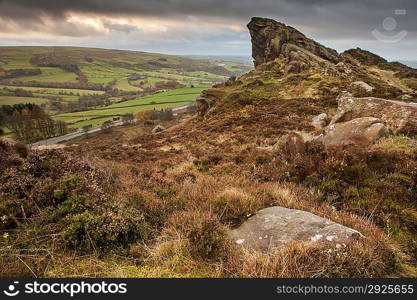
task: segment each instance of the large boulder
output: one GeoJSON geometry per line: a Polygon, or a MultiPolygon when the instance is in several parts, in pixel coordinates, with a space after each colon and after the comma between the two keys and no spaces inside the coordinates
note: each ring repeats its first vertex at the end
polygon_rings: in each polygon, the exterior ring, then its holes
{"type": "Polygon", "coordinates": [[[382,99],[381,98],[367,97],[356,98],[347,93],[338,98],[338,109],[330,124],[348,121],[358,118],[365,117],[372,117],[377,118],[386,124],[388,128],[392,130],[395,134],[401,133],[406,134],[417,134],[417,103],[408,103],[399,101],[382,99]]]}
{"type": "Polygon", "coordinates": [[[318,43],[311,39],[307,38],[304,34],[293,28],[284,24],[271,19],[254,17],[247,26],[250,32],[252,43],[252,55],[254,59],[255,67],[261,64],[280,58],[289,58],[288,63],[293,72],[298,72],[307,66],[309,60],[299,59],[300,53],[307,53],[327,61],[334,63],[340,62],[340,58],[337,52],[318,43]]]}
{"type": "Polygon", "coordinates": [[[229,236],[235,243],[243,246],[248,249],[258,250],[265,252],[273,248],[279,248],[291,242],[300,242],[308,244],[319,242],[329,243],[333,247],[339,248],[344,246],[351,239],[357,239],[363,235],[357,231],[334,222],[328,219],[323,218],[308,212],[276,206],[260,210],[257,214],[251,217],[239,227],[229,231],[229,236]]]}
{"type": "Polygon", "coordinates": [[[324,135],[322,139],[323,143],[327,146],[339,144],[350,143],[358,143],[369,144],[374,142],[382,137],[387,137],[389,134],[389,130],[379,119],[371,117],[362,117],[364,118],[359,118],[349,121],[341,123],[332,124],[326,127],[324,135]]]}

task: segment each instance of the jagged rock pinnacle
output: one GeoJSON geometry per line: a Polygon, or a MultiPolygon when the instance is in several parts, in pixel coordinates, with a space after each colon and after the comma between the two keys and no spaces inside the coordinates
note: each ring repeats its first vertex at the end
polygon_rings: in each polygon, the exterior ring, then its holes
{"type": "Polygon", "coordinates": [[[252,55],[254,59],[255,67],[259,65],[276,59],[281,57],[284,58],[290,54],[290,49],[295,47],[302,50],[307,51],[314,55],[331,62],[336,63],[340,61],[340,58],[337,52],[318,43],[311,39],[307,38],[304,34],[293,28],[284,24],[271,19],[257,17],[253,17],[247,26],[250,32],[252,43],[252,55]]]}

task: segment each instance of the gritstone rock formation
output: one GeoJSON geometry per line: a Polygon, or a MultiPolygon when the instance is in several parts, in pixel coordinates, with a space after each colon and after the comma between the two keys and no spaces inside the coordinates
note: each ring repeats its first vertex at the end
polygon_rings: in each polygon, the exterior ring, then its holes
{"type": "Polygon", "coordinates": [[[356,118],[369,117],[377,118],[386,123],[389,129],[390,129],[396,134],[413,134],[417,133],[417,103],[408,103],[399,101],[370,97],[356,98],[349,95],[339,97],[338,102],[338,109],[330,124],[348,121],[356,118]]]}
{"type": "Polygon", "coordinates": [[[339,62],[340,58],[338,54],[335,50],[326,47],[308,38],[303,34],[295,29],[273,20],[264,18],[254,17],[247,26],[250,32],[252,43],[252,55],[254,59],[255,67],[263,63],[268,62],[280,57],[287,57],[291,60],[291,52],[302,49],[305,53],[307,51],[316,56],[328,61],[335,63],[339,62]]]}

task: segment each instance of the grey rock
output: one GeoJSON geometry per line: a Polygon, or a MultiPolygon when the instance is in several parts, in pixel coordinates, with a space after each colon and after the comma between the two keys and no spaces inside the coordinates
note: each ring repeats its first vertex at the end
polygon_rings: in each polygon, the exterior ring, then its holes
{"type": "Polygon", "coordinates": [[[286,70],[290,73],[297,73],[306,68],[310,62],[304,59],[307,55],[309,58],[316,57],[328,62],[335,63],[339,62],[341,59],[336,51],[326,47],[308,38],[303,34],[294,28],[271,19],[257,17],[253,17],[247,26],[250,32],[252,44],[252,55],[254,59],[255,67],[261,64],[272,61],[278,58],[287,58],[288,67],[292,70],[286,70]]]}
{"type": "Polygon", "coordinates": [[[409,100],[414,98],[412,96],[408,94],[405,94],[401,96],[401,100],[409,100]]]}
{"type": "Polygon", "coordinates": [[[365,144],[369,144],[374,142],[380,138],[383,137],[389,136],[389,130],[379,119],[371,117],[362,117],[364,118],[359,118],[349,121],[341,123],[332,124],[326,127],[324,135],[322,141],[326,146],[350,142],[356,143],[360,142],[365,144]]]}
{"type": "Polygon", "coordinates": [[[317,129],[321,129],[325,127],[328,123],[329,121],[328,116],[326,113],[322,113],[317,116],[313,117],[312,120],[311,124],[317,129]]]}
{"type": "Polygon", "coordinates": [[[417,103],[403,102],[402,101],[390,100],[372,97],[352,97],[352,94],[344,93],[337,98],[338,102],[338,109],[330,124],[349,121],[357,118],[366,117],[372,117],[380,119],[395,134],[417,134],[417,103]]]}
{"type": "Polygon", "coordinates": [[[372,92],[375,88],[366,83],[362,81],[356,81],[352,83],[351,83],[350,87],[354,89],[355,90],[359,90],[367,92],[372,92]]]}
{"type": "Polygon", "coordinates": [[[161,126],[162,125],[158,125],[156,126],[152,129],[152,133],[157,133],[161,132],[165,130],[165,127],[161,126]]]}
{"type": "Polygon", "coordinates": [[[229,231],[229,237],[237,244],[241,245],[246,248],[266,252],[271,249],[281,247],[291,242],[299,242],[308,244],[319,242],[323,242],[337,248],[344,246],[351,239],[357,239],[363,236],[361,233],[355,230],[308,212],[304,211],[275,206],[258,211],[257,214],[251,217],[239,227],[229,231]]]}

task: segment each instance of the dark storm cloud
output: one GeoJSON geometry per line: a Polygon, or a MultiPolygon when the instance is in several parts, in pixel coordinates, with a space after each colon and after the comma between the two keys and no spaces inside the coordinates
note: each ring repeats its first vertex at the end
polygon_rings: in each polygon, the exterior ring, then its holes
{"type": "Polygon", "coordinates": [[[353,0],[349,1],[333,0],[246,0],[115,0],[31,0],[0,0],[0,15],[19,18],[36,17],[37,13],[47,14],[51,16],[60,17],[69,11],[105,14],[117,14],[151,16],[176,16],[185,15],[208,16],[219,16],[239,18],[247,18],[254,15],[299,16],[299,17],[315,15],[328,12],[334,12],[339,16],[352,17],[364,15],[369,16],[358,21],[368,22],[370,16],[377,15],[385,15],[392,12],[394,6],[398,8],[406,8],[411,12],[416,12],[417,2],[412,0],[400,0],[396,1],[388,0],[353,0]]]}
{"type": "MultiPolygon", "coordinates": [[[[145,17],[164,21],[169,20],[179,21],[194,18],[199,21],[211,22],[213,27],[221,23],[238,26],[243,28],[252,16],[259,16],[270,17],[295,27],[313,38],[323,42],[339,50],[344,47],[348,48],[363,43],[370,48],[376,48],[377,42],[371,33],[373,29],[377,29],[384,33],[383,20],[388,17],[394,17],[398,23],[397,30],[407,30],[408,34],[407,38],[408,44],[402,48],[417,40],[417,0],[353,0],[349,1],[335,0],[66,0],[0,0],[0,19],[4,24],[0,26],[0,31],[10,22],[27,27],[39,28],[40,24],[45,25],[45,18],[58,22],[64,23],[67,15],[77,13],[101,16],[109,16],[118,18],[131,17],[145,17]],[[395,9],[406,9],[406,15],[396,16],[394,13],[395,9]]],[[[111,23],[105,22],[103,25],[112,32],[119,32],[123,34],[135,33],[135,27],[124,24],[111,23]]],[[[70,36],[77,36],[77,28],[70,25],[61,24],[58,33],[64,35],[68,32],[70,36]]],[[[94,27],[91,31],[81,26],[78,35],[90,35],[94,33],[94,27]]],[[[235,42],[242,41],[242,37],[236,33],[235,42]]],[[[177,33],[186,35],[186,29],[182,28],[177,33]]],[[[191,22],[189,26],[199,26],[197,22],[191,22]]],[[[206,27],[201,29],[202,34],[210,29],[206,27]]],[[[388,45],[383,45],[383,49],[391,51],[388,45]]]]}
{"type": "Polygon", "coordinates": [[[390,0],[354,0],[348,1],[326,0],[188,0],[54,0],[0,0],[0,17],[17,20],[26,19],[38,20],[42,16],[46,16],[59,19],[69,12],[76,12],[111,15],[122,15],[173,18],[182,18],[186,16],[215,17],[231,18],[245,24],[251,16],[267,16],[305,26],[309,26],[313,31],[319,28],[323,35],[340,35],[341,31],[346,34],[355,35],[357,31],[367,30],[380,24],[384,18],[393,15],[395,9],[407,9],[407,15],[401,17],[401,21],[409,31],[416,31],[416,25],[417,1],[409,0],[394,1],[390,0]]]}

